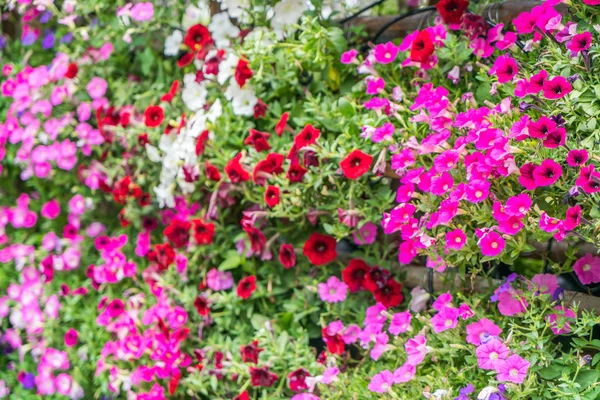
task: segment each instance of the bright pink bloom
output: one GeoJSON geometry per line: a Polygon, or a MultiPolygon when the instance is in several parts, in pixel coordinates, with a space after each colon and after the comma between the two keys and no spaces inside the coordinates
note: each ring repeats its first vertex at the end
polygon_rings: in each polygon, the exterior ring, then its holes
{"type": "Polygon", "coordinates": [[[378,63],[385,64],[390,63],[396,59],[399,49],[393,42],[388,42],[384,44],[378,44],[374,49],[374,55],[375,59],[378,63]]]}
{"type": "Polygon", "coordinates": [[[91,98],[95,100],[101,98],[106,93],[107,87],[107,82],[103,78],[97,77],[93,77],[88,84],[86,88],[91,98]]]}
{"type": "Polygon", "coordinates": [[[574,263],[573,269],[582,284],[586,285],[600,282],[600,257],[593,256],[592,254],[588,253],[574,263]]]}
{"type": "Polygon", "coordinates": [[[416,373],[416,369],[415,365],[407,362],[403,365],[394,371],[394,383],[398,384],[399,383],[404,383],[409,381],[413,379],[416,373]]]}
{"type": "Polygon", "coordinates": [[[543,90],[543,86],[546,81],[548,77],[548,73],[544,70],[539,70],[541,71],[531,77],[527,89],[527,94],[536,94],[543,90]]]}
{"type": "Polygon", "coordinates": [[[497,377],[498,381],[503,382],[512,382],[518,384],[522,383],[526,376],[530,365],[528,361],[515,354],[513,354],[505,360],[499,361],[496,370],[498,373],[497,377]]]}
{"type": "Polygon", "coordinates": [[[558,76],[546,81],[543,86],[543,94],[546,99],[559,99],[569,94],[572,90],[572,86],[570,82],[565,78],[561,76],[558,76]]]}
{"type": "Polygon", "coordinates": [[[507,55],[504,55],[497,58],[493,66],[490,70],[490,75],[496,75],[499,83],[505,83],[511,81],[517,74],[519,70],[517,63],[515,59],[507,55]]]}
{"type": "Polygon", "coordinates": [[[391,334],[396,336],[407,331],[410,325],[412,318],[410,311],[407,311],[399,313],[395,313],[392,318],[391,322],[388,328],[388,330],[391,334]]]}
{"type": "Polygon", "coordinates": [[[571,56],[573,57],[577,56],[580,52],[588,50],[592,43],[592,34],[587,31],[576,35],[567,43],[567,47],[571,52],[571,56]]]}
{"type": "Polygon", "coordinates": [[[537,168],[536,164],[529,163],[525,163],[520,169],[519,183],[524,186],[526,190],[534,190],[538,187],[538,183],[534,177],[534,173],[537,168]]]}
{"type": "Polygon", "coordinates": [[[503,330],[499,327],[492,321],[486,318],[482,318],[482,319],[478,321],[467,326],[466,329],[467,336],[466,338],[466,342],[477,346],[481,345],[482,341],[485,337],[498,337],[503,330]]]}
{"type": "Polygon", "coordinates": [[[49,219],[55,219],[60,213],[60,206],[57,200],[56,199],[52,199],[44,204],[41,209],[41,214],[44,218],[49,219]]]}
{"type": "Polygon", "coordinates": [[[495,370],[499,363],[499,360],[505,360],[509,354],[509,350],[501,341],[496,339],[493,339],[483,344],[476,348],[476,354],[479,367],[486,370],[495,370]]]}
{"type": "Polygon", "coordinates": [[[562,175],[562,167],[558,163],[551,159],[547,159],[542,162],[540,166],[536,167],[533,172],[533,176],[538,186],[544,187],[545,186],[550,186],[556,182],[562,175]]]}
{"type": "Polygon", "coordinates": [[[562,306],[557,306],[553,309],[557,312],[546,316],[546,321],[550,324],[552,332],[557,335],[566,334],[571,332],[569,320],[576,320],[576,315],[574,311],[566,307],[562,306]]]}
{"type": "Polygon", "coordinates": [[[582,210],[580,205],[576,205],[569,208],[566,213],[566,217],[564,221],[563,220],[563,225],[566,230],[572,230],[579,226],[580,224],[582,214],[582,210]]]}
{"type": "Polygon", "coordinates": [[[498,296],[498,308],[501,314],[507,316],[511,316],[526,312],[527,302],[520,292],[517,292],[513,290],[509,290],[501,293],[498,296]]]}
{"type": "Polygon", "coordinates": [[[318,288],[319,294],[322,301],[332,303],[339,302],[343,302],[346,298],[348,287],[345,283],[341,281],[335,276],[331,276],[326,283],[319,283],[318,288]]]}
{"type": "Polygon", "coordinates": [[[394,382],[394,375],[390,370],[385,370],[373,376],[368,386],[368,388],[371,392],[382,393],[388,392],[391,388],[394,382]]]}
{"type": "Polygon", "coordinates": [[[445,307],[430,319],[435,333],[439,333],[456,327],[458,323],[458,309],[454,308],[445,307]]]}
{"type": "Polygon", "coordinates": [[[532,204],[531,198],[528,194],[524,193],[519,195],[510,197],[506,203],[505,212],[509,215],[520,217],[525,216],[529,210],[532,204]]]}
{"type": "Polygon", "coordinates": [[[344,64],[349,64],[353,63],[357,60],[356,56],[358,55],[358,51],[354,49],[345,52],[341,55],[341,59],[339,60],[344,64]]]}
{"type": "Polygon", "coordinates": [[[449,291],[445,293],[441,294],[432,305],[432,308],[440,312],[443,308],[448,307],[452,307],[451,303],[453,298],[449,291]]]}
{"type": "Polygon", "coordinates": [[[137,3],[132,7],[130,12],[131,18],[135,20],[140,22],[147,21],[152,19],[154,15],[154,8],[153,3],[148,1],[149,2],[143,2],[137,3]]]}
{"type": "Polygon", "coordinates": [[[465,234],[462,229],[458,228],[454,230],[446,233],[446,244],[445,246],[446,250],[450,249],[455,250],[459,250],[463,248],[466,243],[467,239],[465,234]]]}
{"type": "Polygon", "coordinates": [[[427,341],[425,336],[422,335],[418,335],[413,338],[409,339],[404,346],[407,353],[407,359],[406,363],[412,365],[417,365],[421,363],[424,359],[427,353],[427,347],[426,345],[427,341]]]}
{"type": "Polygon", "coordinates": [[[553,274],[537,274],[532,278],[532,282],[536,284],[536,291],[539,291],[540,294],[548,294],[552,295],[559,287],[558,281],[557,277],[553,274]]]}
{"type": "Polygon", "coordinates": [[[572,167],[576,167],[585,165],[589,158],[588,152],[584,149],[579,150],[575,149],[570,151],[569,152],[566,160],[568,165],[572,167]]]}
{"type": "Polygon", "coordinates": [[[503,238],[497,233],[493,231],[490,231],[481,238],[479,242],[479,245],[484,256],[489,256],[493,257],[497,256],[502,253],[505,247],[505,242],[503,238]]]}

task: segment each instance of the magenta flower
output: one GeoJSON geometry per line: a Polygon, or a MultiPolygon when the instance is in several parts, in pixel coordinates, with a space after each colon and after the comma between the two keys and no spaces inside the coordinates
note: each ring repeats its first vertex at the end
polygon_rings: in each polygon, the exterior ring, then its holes
{"type": "Polygon", "coordinates": [[[520,217],[524,217],[529,210],[532,204],[531,198],[528,194],[524,193],[519,195],[510,197],[506,203],[505,212],[509,215],[520,217]]]}
{"type": "Polygon", "coordinates": [[[88,93],[92,99],[98,99],[102,97],[106,93],[107,87],[107,82],[103,78],[97,77],[93,77],[90,81],[86,87],[88,93]]]}
{"type": "Polygon", "coordinates": [[[574,311],[566,307],[562,306],[557,306],[553,309],[557,312],[546,316],[545,320],[550,324],[552,332],[557,335],[566,334],[571,332],[569,320],[576,320],[576,315],[574,311]]]}
{"type": "Polygon", "coordinates": [[[346,298],[348,287],[345,283],[339,280],[336,276],[333,276],[328,279],[326,283],[319,283],[318,288],[319,294],[322,301],[331,303],[340,302],[344,301],[346,298]]]}
{"type": "Polygon", "coordinates": [[[506,54],[497,58],[493,66],[490,70],[490,75],[496,75],[499,83],[505,83],[511,81],[517,74],[519,70],[516,60],[506,54]]]}
{"type": "Polygon", "coordinates": [[[386,333],[382,332],[375,336],[375,344],[370,351],[370,357],[374,360],[378,360],[383,353],[387,350],[387,344],[389,341],[389,337],[386,333]]]}
{"type": "Polygon", "coordinates": [[[586,31],[582,33],[574,35],[572,39],[567,43],[567,47],[571,52],[571,56],[573,57],[577,56],[580,52],[588,50],[592,43],[592,34],[586,31]]]}
{"type": "Polygon", "coordinates": [[[56,199],[52,199],[44,204],[41,209],[41,214],[44,218],[49,219],[51,220],[57,218],[60,213],[60,206],[57,200],[56,199]]]}
{"type": "Polygon", "coordinates": [[[378,44],[374,49],[374,56],[376,61],[381,64],[386,64],[390,63],[396,59],[399,49],[393,42],[388,42],[384,44],[378,44]]]}
{"type": "Polygon", "coordinates": [[[428,351],[426,345],[427,341],[425,336],[421,335],[418,335],[413,338],[409,339],[404,346],[407,353],[407,359],[406,363],[412,365],[417,365],[421,363],[424,359],[428,351]]]}
{"type": "Polygon", "coordinates": [[[507,291],[503,292],[498,295],[498,308],[501,314],[507,316],[511,316],[519,314],[525,312],[528,305],[528,302],[524,298],[520,292],[512,290],[507,291]]]}
{"type": "Polygon", "coordinates": [[[452,308],[452,307],[451,303],[453,298],[449,291],[445,293],[441,294],[435,301],[432,305],[432,308],[438,311],[440,311],[444,308],[448,307],[452,308]]]}
{"type": "Polygon", "coordinates": [[[385,370],[373,376],[368,386],[368,389],[373,392],[380,393],[384,393],[390,390],[394,382],[394,375],[390,370],[385,370]]]}
{"type": "Polygon", "coordinates": [[[568,208],[564,222],[563,220],[563,225],[566,230],[572,230],[579,226],[581,221],[582,210],[580,205],[576,205],[568,208]]]}
{"type": "Polygon", "coordinates": [[[567,156],[566,160],[568,165],[572,167],[576,167],[585,165],[589,158],[588,152],[584,149],[579,150],[575,149],[576,150],[570,150],[567,156]]]}
{"type": "Polygon", "coordinates": [[[227,271],[220,271],[214,268],[207,273],[207,285],[211,290],[216,291],[223,290],[227,290],[233,287],[234,281],[231,272],[227,271]]]}
{"type": "Polygon", "coordinates": [[[458,323],[458,309],[454,308],[445,307],[430,319],[433,327],[434,332],[439,333],[456,327],[458,323]]]}
{"type": "Polygon", "coordinates": [[[551,159],[547,159],[542,162],[540,166],[536,167],[533,172],[533,176],[538,186],[544,187],[545,186],[550,186],[556,182],[562,175],[562,167],[558,163],[551,159]]]}
{"type": "Polygon", "coordinates": [[[141,2],[137,3],[132,7],[130,12],[131,18],[139,22],[147,21],[152,19],[154,15],[154,8],[152,2],[141,2]]]}
{"type": "Polygon", "coordinates": [[[453,150],[449,150],[442,153],[437,156],[434,160],[434,165],[436,170],[442,172],[449,171],[453,169],[457,164],[459,160],[459,153],[453,150]]]}
{"type": "Polygon", "coordinates": [[[561,76],[558,76],[546,81],[543,86],[543,94],[546,99],[559,99],[567,95],[572,91],[572,86],[570,82],[565,78],[561,76]]]}
{"type": "Polygon", "coordinates": [[[522,383],[526,376],[530,365],[528,361],[515,354],[514,354],[504,360],[499,360],[496,370],[498,373],[497,379],[501,382],[512,382],[518,384],[522,383]]]}
{"type": "Polygon", "coordinates": [[[383,78],[375,78],[377,79],[372,79],[367,82],[367,88],[366,93],[374,95],[380,93],[385,87],[385,82],[383,78]]]}
{"type": "Polygon", "coordinates": [[[404,383],[409,381],[413,379],[416,373],[416,369],[415,365],[407,362],[403,365],[394,371],[394,383],[398,384],[399,383],[404,383]]]}
{"type": "Polygon", "coordinates": [[[553,274],[537,274],[532,278],[532,282],[536,285],[536,290],[541,294],[548,294],[552,295],[559,287],[558,281],[557,277],[553,274]]]}
{"type": "Polygon", "coordinates": [[[85,211],[85,199],[81,194],[77,194],[71,198],[68,204],[70,212],[76,215],[82,215],[85,211]]]}
{"type": "Polygon", "coordinates": [[[509,353],[509,349],[499,340],[493,339],[477,347],[476,352],[479,367],[486,370],[495,370],[499,363],[499,360],[504,360],[508,357],[509,353]]]}
{"type": "Polygon", "coordinates": [[[536,164],[529,163],[525,163],[520,169],[519,183],[524,186],[526,190],[534,190],[538,187],[538,183],[534,177],[534,173],[537,168],[536,164]]]}
{"type": "Polygon", "coordinates": [[[487,318],[483,318],[478,321],[467,326],[466,329],[467,336],[466,339],[467,343],[469,343],[478,346],[482,344],[482,339],[485,337],[498,337],[503,330],[493,322],[487,318]]]}
{"type": "Polygon", "coordinates": [[[459,317],[464,320],[468,319],[474,316],[474,313],[469,305],[465,303],[463,303],[459,305],[459,317]]]}
{"type": "Polygon", "coordinates": [[[459,228],[454,230],[446,233],[446,244],[445,246],[446,250],[450,249],[455,250],[459,250],[463,248],[466,243],[467,238],[464,232],[459,228]]]}
{"type": "Polygon", "coordinates": [[[493,257],[497,256],[502,253],[505,247],[505,242],[503,238],[497,233],[493,231],[490,231],[481,238],[479,242],[480,247],[483,255],[493,257]]]}
{"type": "Polygon", "coordinates": [[[593,255],[589,253],[584,256],[575,262],[573,268],[578,278],[582,284],[592,284],[600,282],[600,257],[593,256],[593,255]]]}
{"type": "Polygon", "coordinates": [[[527,94],[536,94],[543,90],[543,86],[546,81],[548,77],[548,73],[544,70],[539,70],[541,71],[531,77],[528,85],[526,90],[527,94]]]}
{"type": "Polygon", "coordinates": [[[377,225],[371,222],[364,223],[358,230],[353,233],[353,238],[355,243],[359,245],[373,244],[377,236],[377,225]]]}
{"type": "Polygon", "coordinates": [[[341,55],[341,59],[339,60],[344,64],[349,64],[353,63],[357,60],[356,56],[358,55],[358,51],[354,49],[345,52],[341,55]]]}
{"type": "Polygon", "coordinates": [[[412,318],[410,311],[406,311],[399,313],[395,313],[392,318],[391,322],[388,328],[388,331],[395,336],[405,332],[409,329],[412,318]]]}

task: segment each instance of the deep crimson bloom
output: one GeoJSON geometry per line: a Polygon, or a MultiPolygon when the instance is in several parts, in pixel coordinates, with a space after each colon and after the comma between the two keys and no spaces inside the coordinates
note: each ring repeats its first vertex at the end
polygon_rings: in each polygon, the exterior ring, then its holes
{"type": "Polygon", "coordinates": [[[442,0],[436,4],[436,8],[438,12],[441,16],[445,24],[456,24],[460,22],[462,17],[464,13],[467,9],[469,4],[469,0],[442,0]]]}
{"type": "Polygon", "coordinates": [[[351,179],[356,179],[364,174],[369,171],[373,159],[371,155],[366,154],[360,150],[356,149],[351,152],[341,161],[340,166],[346,178],[351,179]]]}
{"type": "Polygon", "coordinates": [[[546,99],[558,99],[564,97],[572,91],[572,86],[570,82],[565,78],[561,76],[557,76],[553,78],[544,82],[543,89],[543,94],[546,99]]]}
{"type": "Polygon", "coordinates": [[[160,270],[164,270],[168,268],[173,262],[175,258],[175,252],[171,246],[168,242],[163,244],[158,244],[155,246],[155,250],[149,252],[147,256],[150,261],[155,261],[158,265],[160,270]]]}
{"type": "Polygon", "coordinates": [[[294,144],[298,150],[299,149],[314,144],[320,135],[320,130],[314,128],[311,124],[307,124],[300,133],[298,133],[294,139],[294,144]]]}
{"type": "Polygon", "coordinates": [[[255,129],[251,128],[249,130],[249,136],[245,139],[244,144],[249,145],[253,145],[256,151],[260,152],[264,150],[268,150],[271,148],[268,141],[270,134],[266,132],[261,132],[255,129]]]}
{"type": "Polygon", "coordinates": [[[216,54],[210,58],[206,59],[204,63],[203,69],[206,75],[217,75],[219,70],[219,65],[224,58],[225,50],[220,49],[216,51],[216,54]]]}
{"type": "Polygon", "coordinates": [[[247,391],[245,391],[241,393],[233,398],[233,400],[250,400],[250,399],[249,395],[247,391]]]}
{"type": "Polygon", "coordinates": [[[382,303],[386,308],[395,307],[401,304],[404,299],[402,292],[402,285],[394,280],[393,278],[390,278],[384,286],[374,292],[373,293],[376,301],[382,303]]]}
{"type": "Polygon", "coordinates": [[[235,79],[241,89],[245,85],[246,81],[251,78],[253,74],[251,70],[248,66],[248,62],[244,58],[240,58],[236,67],[235,73],[234,75],[235,79]]]}
{"type": "Polygon", "coordinates": [[[410,53],[410,59],[416,62],[427,63],[431,55],[434,53],[435,49],[433,41],[429,32],[425,30],[418,32],[417,37],[413,40],[410,53]]]}
{"type": "Polygon", "coordinates": [[[179,384],[181,377],[181,373],[178,369],[174,369],[173,375],[170,379],[168,385],[168,390],[170,395],[173,396],[179,384]]]}
{"type": "Polygon", "coordinates": [[[281,244],[279,251],[279,260],[282,265],[287,269],[294,267],[296,263],[296,257],[294,249],[291,244],[281,244]]]}
{"type": "Polygon", "coordinates": [[[162,107],[158,106],[149,106],[144,112],[144,122],[147,127],[156,127],[160,125],[164,119],[164,113],[162,107]]]}
{"type": "Polygon", "coordinates": [[[164,94],[161,98],[161,101],[169,102],[170,103],[172,101],[176,94],[177,90],[179,86],[179,80],[175,80],[172,84],[170,89],[168,93],[164,94]]]}
{"type": "Polygon", "coordinates": [[[552,159],[545,159],[542,163],[538,168],[537,166],[533,172],[533,176],[538,186],[549,186],[555,183],[562,175],[562,167],[552,159]]]}
{"type": "Polygon", "coordinates": [[[270,387],[277,381],[278,377],[277,375],[269,371],[269,366],[264,366],[260,368],[250,367],[251,384],[255,387],[270,387]]]}
{"type": "Polygon", "coordinates": [[[315,232],[309,238],[306,242],[303,248],[303,253],[313,265],[320,266],[328,263],[332,261],[337,257],[336,244],[335,238],[327,235],[320,234],[315,232]]]}
{"type": "Polygon", "coordinates": [[[263,233],[258,229],[251,226],[244,226],[244,231],[246,232],[251,244],[251,250],[260,255],[263,251],[266,243],[266,239],[263,233]]]}
{"type": "Polygon", "coordinates": [[[173,244],[175,248],[180,248],[188,244],[189,240],[189,232],[191,227],[191,223],[177,219],[173,219],[169,225],[164,229],[163,233],[173,244]]]}
{"type": "Polygon", "coordinates": [[[582,166],[586,163],[589,158],[588,152],[584,149],[578,150],[579,149],[575,149],[570,151],[569,152],[566,160],[568,165],[572,167],[582,166]]]}
{"type": "Polygon", "coordinates": [[[199,315],[203,316],[207,316],[208,315],[210,311],[210,307],[207,298],[201,295],[195,299],[194,304],[195,307],[199,315]]]}
{"type": "Polygon", "coordinates": [[[330,353],[335,354],[343,354],[345,348],[345,344],[340,334],[330,335],[327,327],[322,329],[322,335],[325,342],[330,353]]]}
{"type": "Polygon", "coordinates": [[[190,27],[187,32],[183,42],[186,45],[195,52],[200,51],[204,47],[212,42],[212,39],[209,30],[203,24],[197,24],[190,27]]]}
{"type": "Polygon", "coordinates": [[[382,268],[378,266],[374,266],[365,274],[363,282],[363,287],[367,290],[373,293],[378,290],[382,288],[386,285],[390,278],[390,271],[386,269],[382,268]]]}
{"type": "Polygon", "coordinates": [[[268,107],[266,103],[262,100],[258,98],[257,102],[254,107],[254,112],[253,116],[255,120],[266,115],[266,112],[268,107]]]}
{"type": "Polygon", "coordinates": [[[292,391],[296,391],[305,390],[309,388],[306,382],[306,378],[312,376],[303,368],[299,368],[288,375],[289,386],[292,391]]]}
{"type": "Polygon", "coordinates": [[[199,245],[206,245],[212,243],[215,230],[214,224],[210,223],[204,223],[202,219],[192,219],[192,231],[194,238],[195,242],[199,245]]]}
{"type": "Polygon", "coordinates": [[[256,340],[248,345],[244,345],[240,346],[240,354],[243,362],[257,364],[259,355],[264,349],[258,347],[258,341],[256,340]]]}
{"type": "Polygon", "coordinates": [[[206,161],[205,165],[207,178],[213,181],[219,181],[221,178],[219,170],[213,165],[208,161],[206,161]]]}
{"type": "Polygon", "coordinates": [[[303,162],[305,167],[309,167],[311,166],[318,167],[320,164],[318,157],[316,152],[312,151],[309,150],[304,152],[303,162]]]}
{"type": "Polygon", "coordinates": [[[364,287],[364,283],[366,274],[371,270],[367,263],[360,259],[351,259],[347,267],[342,271],[342,277],[343,281],[347,284],[351,292],[356,292],[360,290],[364,287]]]}
{"type": "Polygon", "coordinates": [[[203,130],[205,131],[201,132],[196,141],[196,145],[195,152],[197,156],[198,156],[204,153],[206,144],[208,142],[209,138],[209,131],[207,130],[203,130]]]}
{"type": "Polygon", "coordinates": [[[281,115],[280,119],[276,125],[275,128],[275,133],[279,136],[281,136],[286,128],[289,116],[289,112],[286,112],[281,115]]]}
{"type": "Polygon", "coordinates": [[[276,153],[269,153],[265,159],[258,162],[255,167],[253,171],[253,182],[261,185],[265,183],[266,174],[279,174],[283,172],[282,166],[284,161],[284,156],[276,153]]]}
{"type": "Polygon", "coordinates": [[[77,75],[78,71],[78,66],[77,64],[73,62],[68,65],[67,72],[65,73],[65,77],[71,79],[72,79],[77,75]]]}
{"type": "Polygon", "coordinates": [[[240,162],[242,155],[240,152],[234,158],[229,161],[225,167],[225,171],[232,183],[238,183],[241,181],[246,181],[250,179],[249,173],[241,166],[240,162]]]}
{"type": "Polygon", "coordinates": [[[140,147],[145,147],[145,145],[149,143],[148,135],[147,133],[143,133],[138,135],[137,141],[140,147]]]}
{"type": "Polygon", "coordinates": [[[286,176],[291,183],[302,182],[304,175],[309,171],[303,167],[297,162],[291,164],[286,175],[286,176]]]}
{"type": "Polygon", "coordinates": [[[193,62],[195,58],[195,54],[192,52],[188,52],[184,54],[178,59],[177,64],[179,68],[183,68],[188,65],[189,65],[193,62]]]}
{"type": "Polygon", "coordinates": [[[237,295],[243,299],[248,299],[255,290],[256,288],[256,276],[248,276],[239,281],[237,288],[237,295]]]}
{"type": "Polygon", "coordinates": [[[279,187],[275,186],[268,186],[264,196],[266,204],[271,208],[279,204],[280,200],[280,191],[279,187]]]}

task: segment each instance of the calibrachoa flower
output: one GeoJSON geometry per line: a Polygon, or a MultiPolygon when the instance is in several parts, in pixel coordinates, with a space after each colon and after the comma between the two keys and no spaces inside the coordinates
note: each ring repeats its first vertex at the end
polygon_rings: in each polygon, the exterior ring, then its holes
{"type": "Polygon", "coordinates": [[[237,292],[238,296],[245,300],[249,298],[256,289],[256,276],[248,276],[239,281],[237,288],[237,292]]]}
{"type": "Polygon", "coordinates": [[[368,389],[373,392],[380,393],[384,393],[390,390],[394,382],[394,375],[390,370],[385,370],[372,377],[372,378],[368,386],[368,389]]]}
{"type": "Polygon", "coordinates": [[[303,253],[313,265],[320,266],[326,264],[332,261],[337,257],[336,246],[336,242],[333,237],[317,233],[312,233],[311,235],[305,243],[303,249],[303,253]]]}
{"type": "Polygon", "coordinates": [[[322,301],[328,302],[330,303],[341,302],[345,300],[348,287],[345,283],[340,281],[337,277],[333,276],[328,279],[326,283],[319,283],[318,286],[319,295],[322,301]]]}
{"type": "Polygon", "coordinates": [[[588,253],[583,257],[579,259],[574,263],[573,268],[577,276],[581,283],[586,284],[591,284],[600,282],[600,258],[588,253]]]}
{"type": "Polygon", "coordinates": [[[515,354],[513,354],[504,360],[500,360],[496,366],[496,371],[498,372],[497,379],[501,382],[510,382],[518,384],[522,383],[527,375],[529,369],[530,363],[526,360],[515,354]]]}

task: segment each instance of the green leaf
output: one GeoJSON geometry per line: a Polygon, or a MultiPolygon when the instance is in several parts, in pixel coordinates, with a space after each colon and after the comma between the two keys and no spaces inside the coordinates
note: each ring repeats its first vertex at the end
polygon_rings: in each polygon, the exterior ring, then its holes
{"type": "Polygon", "coordinates": [[[583,391],[591,385],[597,382],[600,375],[600,371],[594,370],[588,370],[586,371],[581,371],[578,375],[575,381],[577,383],[580,385],[580,391],[583,391]]]}
{"type": "Polygon", "coordinates": [[[562,373],[562,366],[554,365],[549,366],[551,367],[546,367],[539,370],[538,373],[540,377],[546,380],[553,380],[559,377],[562,373]]]}
{"type": "Polygon", "coordinates": [[[349,118],[355,115],[355,110],[353,106],[349,101],[342,97],[338,100],[338,107],[341,113],[344,117],[349,118]]]}
{"type": "Polygon", "coordinates": [[[251,318],[251,323],[254,329],[258,331],[259,330],[263,328],[264,328],[265,324],[268,320],[268,318],[260,314],[253,314],[251,318]]]}
{"type": "Polygon", "coordinates": [[[225,258],[225,260],[220,264],[218,269],[222,271],[224,271],[234,269],[238,267],[242,262],[242,258],[238,253],[238,252],[234,250],[230,250],[226,253],[225,258]]]}

